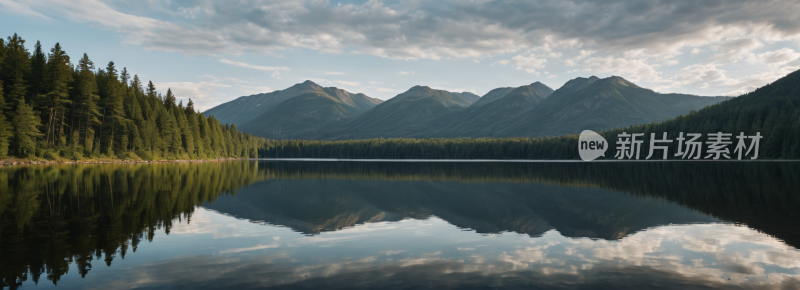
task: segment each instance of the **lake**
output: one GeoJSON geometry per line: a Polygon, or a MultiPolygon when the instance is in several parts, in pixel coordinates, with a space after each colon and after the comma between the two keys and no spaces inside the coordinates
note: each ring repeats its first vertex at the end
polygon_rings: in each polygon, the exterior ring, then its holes
{"type": "Polygon", "coordinates": [[[191,163],[0,166],[0,276],[6,288],[105,289],[377,289],[769,289],[800,289],[800,162],[594,162],[590,163],[536,162],[354,162],[253,160],[191,163]]]}

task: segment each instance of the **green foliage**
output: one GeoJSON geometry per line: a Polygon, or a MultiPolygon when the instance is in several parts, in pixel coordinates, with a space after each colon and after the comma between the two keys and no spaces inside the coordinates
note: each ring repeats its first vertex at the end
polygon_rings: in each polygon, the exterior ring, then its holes
{"type": "Polygon", "coordinates": [[[240,132],[216,121],[208,122],[204,115],[195,111],[191,103],[186,108],[174,102],[178,99],[169,88],[165,97],[161,98],[152,82],[148,82],[146,92],[138,75],[131,78],[125,67],[119,75],[115,63],[110,61],[104,69],[97,69],[85,53],[74,67],[64,49],[57,42],[46,58],[38,41],[32,58],[24,45],[25,41],[16,34],[5,41],[0,41],[0,122],[0,157],[42,158],[53,159],[61,157],[78,161],[84,157],[99,158],[118,158],[128,160],[160,160],[167,159],[255,157],[253,153],[262,146],[265,140],[240,132]],[[213,143],[218,149],[209,151],[213,143]]]}
{"type": "Polygon", "coordinates": [[[18,105],[13,120],[15,143],[15,154],[19,157],[30,157],[34,155],[36,151],[36,139],[43,135],[38,128],[41,123],[39,118],[35,113],[32,107],[27,104],[21,96],[18,101],[18,105]]]}
{"type": "Polygon", "coordinates": [[[8,151],[11,137],[12,137],[12,126],[6,118],[1,112],[0,114],[0,158],[6,157],[8,155],[8,151]]]}

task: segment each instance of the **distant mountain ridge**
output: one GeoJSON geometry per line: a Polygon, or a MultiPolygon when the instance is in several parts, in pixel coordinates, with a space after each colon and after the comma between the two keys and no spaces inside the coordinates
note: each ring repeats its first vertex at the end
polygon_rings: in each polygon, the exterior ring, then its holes
{"type": "Polygon", "coordinates": [[[662,94],[638,86],[616,75],[602,79],[595,77],[573,79],[556,91],[536,108],[517,121],[503,124],[507,129],[498,132],[495,136],[508,136],[531,137],[554,136],[579,133],[584,130],[601,131],[638,124],[645,124],[657,121],[661,121],[729,99],[729,97],[703,97],[681,94],[662,94]]]}
{"type": "Polygon", "coordinates": [[[576,134],[585,129],[599,131],[669,119],[731,98],[728,97],[704,97],[681,94],[663,94],[644,88],[615,75],[602,79],[593,76],[572,79],[556,90],[537,81],[528,85],[493,89],[481,97],[469,92],[456,93],[418,85],[386,101],[371,98],[363,94],[355,94],[333,87],[322,87],[308,80],[281,91],[242,97],[206,111],[206,115],[213,115],[222,123],[235,123],[242,132],[273,139],[311,139],[334,140],[405,137],[411,138],[456,137],[538,137],[576,134]]]}
{"type": "Polygon", "coordinates": [[[273,91],[273,92],[240,97],[234,100],[217,106],[204,112],[208,116],[213,116],[222,123],[236,124],[240,126],[247,122],[256,118],[286,100],[300,95],[306,93],[317,93],[325,94],[342,103],[347,106],[355,108],[359,111],[365,111],[382,102],[382,100],[369,97],[363,94],[352,94],[346,91],[333,87],[322,87],[311,81],[307,80],[284,90],[273,91]]]}
{"type": "Polygon", "coordinates": [[[418,137],[420,133],[427,132],[430,128],[431,122],[455,112],[459,111],[471,105],[471,101],[463,97],[462,94],[433,89],[426,86],[414,86],[408,90],[384,102],[365,113],[359,116],[337,131],[333,131],[323,136],[323,138],[354,139],[401,136],[418,137]]]}
{"type": "Polygon", "coordinates": [[[536,82],[530,85],[521,86],[510,90],[491,91],[480,100],[481,104],[476,103],[447,120],[440,120],[441,126],[428,136],[443,137],[471,137],[485,135],[490,135],[497,131],[505,129],[506,123],[519,119],[520,115],[534,108],[552,94],[553,90],[540,82],[536,82]],[[502,95],[504,91],[509,91],[502,95]]]}

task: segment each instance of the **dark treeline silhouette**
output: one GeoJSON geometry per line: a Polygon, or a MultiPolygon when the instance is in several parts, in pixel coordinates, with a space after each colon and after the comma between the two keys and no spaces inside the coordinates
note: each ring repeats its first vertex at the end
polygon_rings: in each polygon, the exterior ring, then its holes
{"type": "Polygon", "coordinates": [[[795,247],[800,247],[800,236],[795,229],[800,228],[800,197],[795,193],[800,183],[800,164],[793,162],[744,162],[534,163],[314,162],[227,161],[202,163],[24,166],[0,167],[0,261],[0,275],[5,283],[15,289],[28,280],[38,283],[42,276],[56,284],[74,262],[83,277],[89,272],[95,259],[109,265],[116,257],[123,258],[145,240],[152,240],[158,229],[168,233],[174,221],[188,222],[195,207],[210,201],[209,207],[235,216],[256,206],[266,206],[268,217],[280,219],[269,222],[310,234],[339,229],[360,223],[437,216],[455,225],[485,233],[513,231],[534,236],[555,227],[565,236],[618,239],[653,226],[691,221],[673,207],[664,207],[646,200],[654,198],[683,206],[724,221],[742,224],[778,238],[795,247]],[[235,198],[219,197],[227,192],[240,194],[235,198]],[[622,193],[618,195],[603,194],[602,189],[622,193]]]}
{"type": "MultiPolygon", "coordinates": [[[[651,132],[655,134],[657,140],[663,139],[662,132],[668,132],[669,148],[668,159],[682,159],[677,154],[679,133],[699,133],[703,136],[698,141],[702,142],[700,160],[707,156],[708,133],[730,133],[729,157],[736,160],[739,154],[733,154],[738,141],[736,136],[743,132],[746,136],[753,136],[757,133],[764,137],[759,142],[758,159],[800,159],[800,70],[752,92],[669,120],[599,132],[608,140],[609,146],[604,159],[614,158],[620,133],[643,133],[639,159],[644,161],[649,153],[651,132]]],[[[492,139],[488,138],[421,139],[401,138],[329,141],[307,140],[268,140],[260,150],[259,156],[269,158],[338,158],[361,159],[578,159],[578,135],[566,135],[557,137],[492,139]]],[[[661,150],[656,150],[652,159],[662,159],[661,150]]],[[[741,158],[748,159],[755,154],[751,153],[741,158]]],[[[749,138],[746,145],[751,146],[749,138]]]]}
{"type": "Polygon", "coordinates": [[[135,252],[139,243],[144,240],[152,241],[157,231],[163,229],[168,235],[173,221],[189,222],[193,210],[203,202],[212,201],[223,193],[235,193],[236,189],[261,179],[256,162],[222,162],[139,164],[71,165],[16,167],[0,167],[0,257],[0,279],[13,290],[29,279],[36,283],[44,276],[55,284],[68,272],[71,263],[75,263],[82,278],[92,269],[92,261],[96,259],[109,266],[116,257],[124,258],[129,251],[135,252]]]}
{"type": "Polygon", "coordinates": [[[504,138],[500,139],[482,138],[441,138],[423,139],[403,138],[330,141],[312,140],[267,140],[259,151],[259,156],[263,158],[336,158],[359,159],[572,159],[577,158],[577,136],[571,136],[560,137],[530,138],[504,138]]]}
{"type": "Polygon", "coordinates": [[[7,157],[56,159],[60,157],[77,160],[85,158],[108,158],[153,160],[174,159],[205,159],[221,157],[256,157],[256,149],[261,146],[263,139],[239,132],[234,125],[221,124],[213,117],[207,118],[196,110],[191,100],[186,104],[176,102],[176,97],[169,88],[164,96],[158,92],[151,81],[146,84],[136,75],[131,76],[125,67],[120,72],[112,60],[103,68],[96,68],[85,52],[75,65],[58,42],[46,55],[38,40],[31,54],[25,46],[25,40],[15,34],[0,41],[0,158],[7,157]]]}

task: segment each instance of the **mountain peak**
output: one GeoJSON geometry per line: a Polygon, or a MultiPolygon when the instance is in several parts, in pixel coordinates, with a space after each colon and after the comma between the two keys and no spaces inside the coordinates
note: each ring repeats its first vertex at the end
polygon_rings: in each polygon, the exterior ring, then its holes
{"type": "Polygon", "coordinates": [[[416,95],[421,94],[425,94],[430,92],[434,90],[427,86],[425,86],[417,85],[412,87],[402,94],[411,94],[416,95]]]}
{"type": "Polygon", "coordinates": [[[310,86],[320,87],[319,85],[310,80],[307,80],[302,83],[301,84],[301,85],[310,86]]]}
{"type": "Polygon", "coordinates": [[[640,87],[631,82],[619,76],[612,76],[601,80],[604,82],[611,84],[626,86],[631,87],[638,88],[640,87]]]}

